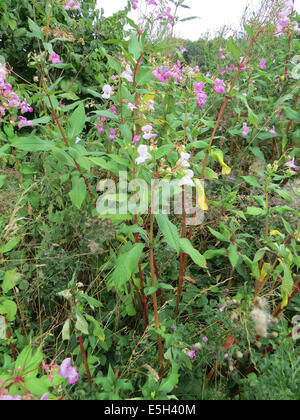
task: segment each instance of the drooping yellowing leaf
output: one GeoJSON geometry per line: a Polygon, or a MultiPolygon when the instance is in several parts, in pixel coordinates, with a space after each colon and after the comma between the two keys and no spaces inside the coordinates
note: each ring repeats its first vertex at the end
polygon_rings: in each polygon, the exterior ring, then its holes
{"type": "Polygon", "coordinates": [[[222,167],[222,175],[230,175],[231,171],[231,169],[224,161],[224,156],[223,152],[219,149],[213,149],[210,153],[212,158],[217,161],[219,162],[219,163],[222,167]]]}
{"type": "Polygon", "coordinates": [[[194,179],[195,185],[196,185],[197,197],[196,203],[202,210],[206,211],[209,209],[206,198],[204,186],[202,181],[197,179],[194,179]]]}

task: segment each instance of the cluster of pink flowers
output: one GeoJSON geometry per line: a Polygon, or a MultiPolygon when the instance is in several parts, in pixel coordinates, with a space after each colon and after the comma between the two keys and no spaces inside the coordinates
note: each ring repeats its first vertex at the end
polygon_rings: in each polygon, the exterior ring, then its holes
{"type": "Polygon", "coordinates": [[[151,74],[157,79],[163,83],[167,83],[167,82],[170,78],[174,79],[176,84],[178,84],[182,79],[183,71],[181,68],[181,62],[177,61],[176,65],[175,65],[171,68],[167,66],[157,67],[151,74]]]}
{"type": "MultiPolygon", "coordinates": [[[[28,103],[25,99],[21,101],[18,95],[12,90],[12,85],[9,83],[5,83],[8,76],[8,71],[4,65],[0,64],[0,95],[1,99],[0,112],[0,120],[6,113],[9,108],[14,108],[19,109],[22,115],[26,113],[32,113],[33,109],[28,103]]],[[[18,127],[21,128],[25,126],[29,126],[33,127],[33,121],[28,121],[25,117],[19,116],[19,120],[18,127]]]]}
{"type": "Polygon", "coordinates": [[[205,107],[206,103],[207,95],[203,90],[205,86],[205,83],[203,82],[199,82],[201,83],[195,83],[194,86],[195,91],[197,98],[197,105],[200,107],[205,107]]]}
{"type": "Polygon", "coordinates": [[[226,71],[230,72],[234,71],[235,67],[235,65],[234,64],[230,65],[230,66],[227,70],[224,66],[222,69],[220,73],[222,74],[222,75],[226,73],[226,71]]]}
{"type": "Polygon", "coordinates": [[[72,0],[68,0],[65,5],[65,7],[64,5],[65,10],[76,10],[80,11],[81,10],[80,1],[72,0]]]}
{"type": "Polygon", "coordinates": [[[282,0],[281,4],[282,10],[279,12],[278,17],[278,23],[276,29],[276,36],[283,36],[286,31],[287,30],[291,29],[298,33],[299,36],[300,32],[300,28],[298,24],[298,22],[294,21],[295,22],[291,22],[291,15],[293,14],[294,8],[294,0],[282,0]]]}

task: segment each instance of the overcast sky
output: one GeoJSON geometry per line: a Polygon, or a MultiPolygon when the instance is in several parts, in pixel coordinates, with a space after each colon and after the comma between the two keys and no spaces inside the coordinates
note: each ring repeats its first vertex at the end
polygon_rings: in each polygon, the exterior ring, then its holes
{"type": "MultiPolygon", "coordinates": [[[[234,29],[238,29],[240,24],[242,15],[247,3],[252,7],[257,6],[260,2],[260,0],[186,0],[185,4],[189,5],[192,9],[180,9],[179,17],[184,18],[190,16],[199,16],[200,19],[177,24],[175,33],[179,36],[193,40],[197,40],[201,35],[208,31],[212,31],[213,32],[224,25],[224,24],[229,25],[234,29]]],[[[98,0],[98,4],[99,8],[104,8],[106,18],[107,17],[118,11],[123,9],[127,5],[127,0],[98,0]]],[[[300,12],[300,0],[295,0],[295,7],[299,14],[300,12]]],[[[133,12],[132,18],[137,17],[137,12],[133,12]]]]}

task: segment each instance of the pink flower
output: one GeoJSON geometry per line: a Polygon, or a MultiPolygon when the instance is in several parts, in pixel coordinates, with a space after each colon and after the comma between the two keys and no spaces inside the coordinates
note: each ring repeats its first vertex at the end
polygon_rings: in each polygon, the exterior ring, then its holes
{"type": "Polygon", "coordinates": [[[68,381],[70,385],[75,384],[78,380],[79,378],[76,366],[72,367],[71,364],[71,358],[66,358],[62,363],[59,370],[58,374],[62,377],[66,379],[68,379],[68,381]]]}
{"type": "Polygon", "coordinates": [[[115,115],[117,115],[117,108],[114,106],[109,109],[110,111],[111,112],[115,115]]]}
{"type": "Polygon", "coordinates": [[[17,401],[22,400],[22,397],[20,395],[16,394],[13,396],[8,395],[0,396],[0,400],[5,401],[10,401],[8,400],[13,401],[11,400],[17,401]]]}
{"type": "Polygon", "coordinates": [[[114,142],[116,135],[116,131],[114,129],[110,129],[110,134],[108,138],[108,140],[112,143],[114,142]]]}
{"type": "Polygon", "coordinates": [[[260,69],[266,69],[266,60],[261,60],[259,65],[260,69]]]}
{"type": "Polygon", "coordinates": [[[214,83],[215,83],[215,85],[213,89],[214,92],[219,93],[225,93],[225,84],[223,80],[217,79],[216,79],[214,83]]]}
{"type": "Polygon", "coordinates": [[[196,357],[196,351],[197,350],[194,349],[186,351],[187,356],[191,359],[189,360],[194,360],[196,357]]]}
{"type": "Polygon", "coordinates": [[[97,128],[98,132],[101,134],[103,134],[105,132],[104,127],[104,125],[103,124],[99,124],[97,128]]]}
{"type": "Polygon", "coordinates": [[[132,0],[132,7],[135,11],[137,9],[138,5],[138,0],[132,0]]]}
{"type": "Polygon", "coordinates": [[[299,166],[298,168],[295,164],[295,156],[292,160],[284,164],[285,167],[287,167],[291,168],[296,171],[299,171],[299,166]]]}
{"type": "Polygon", "coordinates": [[[80,11],[81,10],[80,3],[79,1],[72,0],[68,0],[64,7],[66,11],[67,10],[76,10],[80,11]]]}
{"type": "Polygon", "coordinates": [[[135,145],[141,140],[141,136],[137,135],[135,137],[134,135],[133,141],[135,145]]]}
{"type": "Polygon", "coordinates": [[[204,343],[207,343],[208,342],[208,338],[205,336],[206,337],[202,337],[204,338],[202,339],[204,343]]]}
{"type": "Polygon", "coordinates": [[[49,60],[52,61],[53,64],[60,64],[61,62],[59,55],[54,52],[50,55],[50,56],[49,60]]]}
{"type": "Polygon", "coordinates": [[[201,83],[195,83],[194,85],[194,89],[198,100],[197,101],[197,105],[201,107],[205,107],[206,103],[207,95],[203,90],[205,86],[205,83],[203,82],[199,82],[201,83]]]}
{"type": "Polygon", "coordinates": [[[270,131],[269,129],[269,133],[274,134],[272,135],[277,136],[276,130],[274,125],[270,131]]]}
{"type": "Polygon", "coordinates": [[[249,128],[247,125],[247,123],[243,123],[243,130],[242,135],[243,137],[247,137],[250,129],[249,128]]]}
{"type": "Polygon", "coordinates": [[[21,117],[20,115],[19,120],[18,127],[21,128],[26,126],[30,126],[33,127],[33,123],[32,121],[28,121],[25,117],[21,117]]]}

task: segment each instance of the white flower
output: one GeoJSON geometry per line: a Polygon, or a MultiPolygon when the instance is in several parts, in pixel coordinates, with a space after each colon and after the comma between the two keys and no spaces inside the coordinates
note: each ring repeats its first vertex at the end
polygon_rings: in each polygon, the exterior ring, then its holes
{"type": "Polygon", "coordinates": [[[137,151],[139,155],[135,162],[136,164],[140,164],[145,163],[146,160],[151,158],[152,157],[150,153],[148,151],[148,146],[143,144],[138,147],[137,151]]]}
{"type": "Polygon", "coordinates": [[[155,101],[150,99],[148,102],[147,109],[148,111],[152,111],[156,110],[154,108],[155,101]]]}
{"type": "Polygon", "coordinates": [[[184,166],[182,167],[188,168],[190,167],[190,163],[188,162],[190,158],[190,154],[183,152],[181,154],[181,158],[178,160],[177,165],[184,166]]]}
{"type": "Polygon", "coordinates": [[[127,80],[131,83],[133,82],[133,73],[129,65],[127,65],[125,71],[121,73],[121,77],[126,79],[127,80]]]}
{"type": "Polygon", "coordinates": [[[128,105],[127,105],[130,110],[133,111],[137,108],[135,105],[130,102],[128,102],[128,105]]]}
{"type": "Polygon", "coordinates": [[[102,98],[106,99],[110,99],[110,95],[111,96],[113,92],[113,88],[109,85],[107,84],[103,86],[103,93],[102,98]]]}
{"type": "Polygon", "coordinates": [[[143,134],[144,132],[143,138],[146,140],[150,140],[153,136],[152,132],[153,128],[151,125],[147,125],[145,126],[142,127],[143,134]]]}
{"type": "Polygon", "coordinates": [[[178,185],[181,186],[185,186],[183,185],[190,186],[194,187],[195,185],[192,178],[194,177],[194,172],[191,170],[187,170],[186,173],[186,175],[180,180],[178,185]]]}

